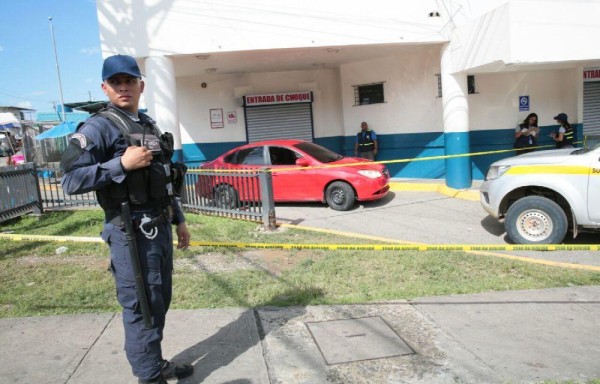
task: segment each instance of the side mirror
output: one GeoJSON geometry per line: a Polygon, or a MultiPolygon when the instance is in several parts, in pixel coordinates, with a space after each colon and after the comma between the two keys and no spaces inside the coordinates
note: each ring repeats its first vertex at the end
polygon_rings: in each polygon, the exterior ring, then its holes
{"type": "Polygon", "coordinates": [[[306,158],[302,157],[296,160],[295,164],[302,167],[306,167],[310,165],[308,160],[306,158]]]}

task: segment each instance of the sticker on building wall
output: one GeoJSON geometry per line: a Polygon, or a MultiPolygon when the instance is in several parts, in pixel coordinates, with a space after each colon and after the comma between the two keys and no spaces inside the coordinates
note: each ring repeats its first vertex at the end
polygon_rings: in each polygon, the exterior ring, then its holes
{"type": "Polygon", "coordinates": [[[583,72],[583,81],[585,82],[589,82],[600,81],[600,67],[595,67],[591,68],[585,68],[583,72]]]}
{"type": "Polygon", "coordinates": [[[529,111],[530,109],[530,102],[528,94],[527,96],[519,96],[519,111],[529,111]]]}
{"type": "Polygon", "coordinates": [[[211,127],[212,129],[219,128],[224,128],[223,111],[222,109],[210,109],[210,121],[211,127]]]}
{"type": "Polygon", "coordinates": [[[228,124],[236,124],[237,122],[237,116],[236,112],[232,111],[227,113],[228,120],[228,124]]]}

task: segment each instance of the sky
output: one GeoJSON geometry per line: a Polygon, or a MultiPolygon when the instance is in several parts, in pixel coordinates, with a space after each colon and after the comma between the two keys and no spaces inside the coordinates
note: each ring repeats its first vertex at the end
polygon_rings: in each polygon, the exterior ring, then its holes
{"type": "Polygon", "coordinates": [[[35,109],[39,112],[53,112],[55,103],[61,104],[57,67],[49,18],[51,16],[61,80],[63,97],[65,103],[107,99],[100,88],[102,60],[95,0],[0,0],[1,9],[0,16],[0,106],[12,106],[35,109]]]}

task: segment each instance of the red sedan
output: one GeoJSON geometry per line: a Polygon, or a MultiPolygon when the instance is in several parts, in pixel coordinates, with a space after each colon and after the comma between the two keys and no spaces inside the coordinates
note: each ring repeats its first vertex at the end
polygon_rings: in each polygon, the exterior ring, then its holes
{"type": "MultiPolygon", "coordinates": [[[[275,202],[304,202],[319,201],[328,204],[332,209],[344,211],[352,208],[356,201],[367,201],[379,199],[385,196],[389,189],[389,173],[385,166],[361,158],[345,157],[316,144],[299,140],[272,140],[252,143],[230,150],[216,159],[203,165],[202,169],[220,169],[237,170],[258,169],[267,167],[272,170],[273,192],[275,202]]],[[[212,177],[209,185],[196,185],[197,193],[206,197],[213,197],[220,205],[233,206],[241,200],[245,200],[243,185],[236,185],[235,178],[227,177],[212,177]]]]}

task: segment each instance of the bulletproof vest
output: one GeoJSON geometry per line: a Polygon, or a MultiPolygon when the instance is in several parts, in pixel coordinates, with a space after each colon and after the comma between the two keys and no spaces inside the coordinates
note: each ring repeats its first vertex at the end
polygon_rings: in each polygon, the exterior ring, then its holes
{"type": "Polygon", "coordinates": [[[571,127],[565,127],[565,132],[563,135],[563,141],[555,143],[557,144],[557,148],[561,148],[565,146],[573,146],[574,138],[574,129],[571,127]]]}
{"type": "Polygon", "coordinates": [[[362,131],[357,134],[358,144],[359,144],[358,148],[359,152],[366,152],[373,151],[374,149],[374,142],[372,138],[372,132],[370,129],[364,132],[362,131]]]}
{"type": "Polygon", "coordinates": [[[128,172],[124,182],[119,184],[113,183],[106,188],[98,191],[98,199],[101,206],[106,210],[119,211],[121,202],[128,199],[132,206],[132,210],[141,210],[147,208],[161,208],[170,204],[174,193],[171,175],[171,164],[170,160],[173,153],[173,139],[172,134],[168,133],[161,134],[156,125],[144,125],[133,121],[122,112],[111,108],[102,110],[98,113],[114,123],[120,130],[128,146],[144,146],[154,154],[150,166],[128,172]]]}

